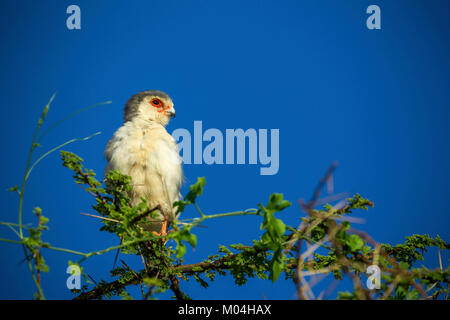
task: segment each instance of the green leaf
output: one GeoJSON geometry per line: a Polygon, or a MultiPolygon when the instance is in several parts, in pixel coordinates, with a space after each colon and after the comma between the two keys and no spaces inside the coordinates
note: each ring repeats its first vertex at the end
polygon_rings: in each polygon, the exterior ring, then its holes
{"type": "Polygon", "coordinates": [[[190,186],[190,190],[186,196],[185,196],[184,200],[188,202],[189,203],[194,203],[197,197],[201,195],[203,192],[203,187],[205,186],[206,180],[205,182],[205,177],[198,177],[196,183],[190,186]]]}
{"type": "Polygon", "coordinates": [[[176,251],[176,256],[177,258],[181,258],[185,255],[186,251],[186,247],[183,243],[183,242],[187,242],[188,243],[193,247],[195,247],[197,243],[197,239],[196,235],[191,233],[190,230],[190,226],[175,232],[169,234],[170,238],[174,239],[177,244],[176,251]]]}
{"type": "Polygon", "coordinates": [[[150,278],[151,277],[144,277],[143,280],[144,284],[146,284],[148,286],[155,286],[160,287],[164,285],[163,281],[154,277],[150,278]]]}
{"type": "Polygon", "coordinates": [[[283,253],[282,249],[280,246],[273,254],[272,259],[270,265],[270,273],[269,278],[274,282],[276,281],[283,270],[284,270],[285,266],[285,262],[284,264],[285,257],[283,253]]]}
{"type": "Polygon", "coordinates": [[[42,209],[39,207],[35,207],[33,210],[33,214],[37,216],[40,216],[42,213],[42,209]]]}
{"type": "Polygon", "coordinates": [[[418,300],[419,296],[419,292],[415,289],[413,289],[409,292],[408,293],[405,298],[407,299],[405,300],[418,300]]]}
{"type": "Polygon", "coordinates": [[[281,211],[282,210],[290,206],[291,204],[289,201],[285,200],[283,200],[283,194],[277,193],[273,193],[269,198],[269,202],[266,208],[275,212],[281,211]]]}
{"type": "Polygon", "coordinates": [[[184,244],[180,243],[177,242],[176,255],[177,258],[179,259],[183,257],[185,255],[186,251],[186,246],[184,244]]]}
{"type": "Polygon", "coordinates": [[[15,192],[19,190],[19,188],[16,184],[15,186],[8,189],[8,191],[13,192],[15,192]]]}
{"type": "Polygon", "coordinates": [[[274,218],[276,219],[273,219],[272,223],[274,230],[275,234],[279,237],[285,233],[286,227],[282,220],[278,219],[274,218]]]}
{"type": "Polygon", "coordinates": [[[355,234],[351,235],[350,235],[348,239],[347,244],[352,252],[354,252],[359,251],[363,249],[365,245],[365,241],[357,235],[355,234]]]}
{"type": "Polygon", "coordinates": [[[184,210],[187,205],[195,203],[197,197],[201,195],[203,193],[203,189],[206,183],[205,177],[198,177],[196,183],[190,186],[189,188],[190,190],[183,200],[181,200],[174,202],[173,206],[178,208],[176,213],[178,214],[184,211],[184,210]]]}
{"type": "Polygon", "coordinates": [[[343,292],[338,292],[338,300],[358,300],[357,295],[355,293],[351,293],[347,291],[343,292]]]}

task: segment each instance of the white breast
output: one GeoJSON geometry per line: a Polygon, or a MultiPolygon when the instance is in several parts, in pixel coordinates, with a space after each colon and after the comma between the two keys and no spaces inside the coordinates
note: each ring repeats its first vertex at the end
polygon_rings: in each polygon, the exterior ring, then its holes
{"type": "Polygon", "coordinates": [[[113,137],[108,143],[105,151],[105,155],[108,162],[104,172],[115,169],[132,177],[133,191],[131,195],[133,205],[139,203],[142,197],[148,200],[150,206],[161,205],[166,212],[173,213],[172,205],[174,201],[179,200],[179,193],[183,177],[178,147],[172,136],[168,134],[164,127],[158,124],[143,127],[131,121],[129,121],[116,131],[113,137]]]}

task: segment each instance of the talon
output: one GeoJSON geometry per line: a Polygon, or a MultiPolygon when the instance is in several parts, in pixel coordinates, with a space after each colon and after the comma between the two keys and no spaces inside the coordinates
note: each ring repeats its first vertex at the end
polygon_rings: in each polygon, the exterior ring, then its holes
{"type": "MultiPolygon", "coordinates": [[[[155,231],[151,231],[157,236],[163,236],[167,235],[167,222],[165,219],[162,224],[161,231],[159,233],[155,231]]],[[[163,239],[162,237],[163,241],[165,241],[164,237],[163,239]]]]}

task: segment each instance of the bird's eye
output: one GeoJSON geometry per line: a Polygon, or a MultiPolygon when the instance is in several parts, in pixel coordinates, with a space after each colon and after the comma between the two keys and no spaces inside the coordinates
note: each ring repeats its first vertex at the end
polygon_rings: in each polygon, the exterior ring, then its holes
{"type": "Polygon", "coordinates": [[[152,102],[151,103],[155,106],[159,106],[161,103],[158,99],[154,99],[150,101],[152,102]]]}

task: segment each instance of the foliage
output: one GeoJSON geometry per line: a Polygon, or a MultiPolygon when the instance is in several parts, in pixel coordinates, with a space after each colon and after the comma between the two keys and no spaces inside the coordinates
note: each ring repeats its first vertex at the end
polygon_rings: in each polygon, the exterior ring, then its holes
{"type": "MultiPolygon", "coordinates": [[[[43,217],[41,208],[35,208],[34,213],[37,218],[37,227],[30,227],[22,224],[22,208],[25,185],[32,168],[47,155],[72,142],[87,139],[74,139],[51,150],[31,165],[31,155],[39,143],[33,138],[22,186],[9,188],[11,192],[17,192],[19,196],[19,223],[0,222],[12,230],[20,240],[0,239],[2,241],[22,245],[30,271],[37,288],[36,298],[45,299],[41,286],[40,273],[50,271],[41,253],[42,249],[56,250],[80,257],[75,264],[81,267],[84,261],[94,256],[117,250],[127,257],[136,256],[144,262],[141,270],[132,270],[123,259],[110,273],[116,280],[112,282],[101,281],[92,283],[82,271],[87,284],[79,290],[74,290],[75,299],[102,299],[116,296],[125,299],[133,299],[128,290],[130,286],[140,285],[143,299],[154,299],[161,293],[171,289],[176,299],[191,299],[181,288],[184,281],[195,280],[205,288],[219,276],[231,275],[238,286],[245,285],[250,277],[276,282],[281,275],[295,282],[299,299],[311,299],[315,297],[307,280],[308,276],[332,274],[337,281],[348,275],[354,282],[353,292],[338,292],[338,299],[448,299],[450,267],[431,270],[416,264],[424,259],[424,254],[431,246],[445,251],[450,247],[439,236],[417,235],[407,237],[405,243],[394,245],[377,243],[367,234],[351,227],[351,215],[358,210],[367,210],[375,204],[358,194],[334,204],[323,203],[323,207],[318,206],[320,192],[335,167],[331,167],[317,188],[311,201],[301,206],[305,213],[297,227],[287,225],[281,218],[280,212],[289,208],[292,204],[279,193],[271,194],[266,205],[258,204],[256,209],[214,214],[205,214],[197,203],[206,185],[205,177],[198,178],[184,198],[173,204],[179,214],[193,207],[199,214],[194,219],[175,220],[172,224],[172,230],[166,235],[158,236],[142,227],[147,219],[156,218],[159,207],[151,208],[144,199],[138,206],[130,206],[131,178],[116,171],[108,172],[102,182],[98,180],[94,171],[85,168],[81,157],[67,151],[60,151],[63,166],[72,171],[74,181],[93,197],[93,208],[99,215],[90,215],[103,221],[100,230],[120,239],[119,245],[88,253],[52,246],[42,241],[42,234],[47,228],[49,218],[43,217]],[[187,246],[195,247],[197,243],[196,229],[203,221],[233,216],[237,219],[244,215],[255,215],[255,223],[260,223],[261,235],[249,244],[218,245],[217,252],[194,264],[184,264],[187,246]],[[368,289],[363,280],[371,275],[368,266],[377,265],[381,272],[380,289],[368,289]],[[24,229],[29,231],[28,237],[23,234],[24,229]]],[[[35,138],[47,114],[53,96],[39,120],[35,138]]]]}

